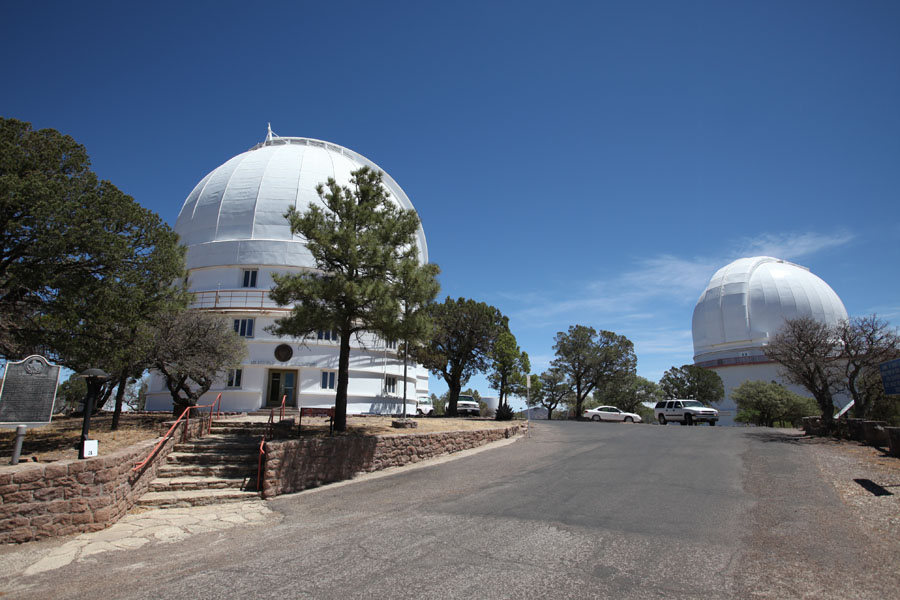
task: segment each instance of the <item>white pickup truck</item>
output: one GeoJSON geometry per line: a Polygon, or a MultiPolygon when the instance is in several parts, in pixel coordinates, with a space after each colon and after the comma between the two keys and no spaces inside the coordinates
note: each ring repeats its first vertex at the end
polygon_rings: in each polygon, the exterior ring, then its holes
{"type": "Polygon", "coordinates": [[[678,422],[684,425],[693,425],[699,422],[707,422],[713,427],[719,419],[718,410],[704,406],[700,401],[689,399],[671,399],[658,402],[653,410],[660,425],[664,425],[668,422],[678,422]]]}
{"type": "Polygon", "coordinates": [[[460,416],[480,416],[480,405],[472,396],[464,395],[459,395],[457,403],[457,414],[460,416]]]}
{"type": "Polygon", "coordinates": [[[434,416],[434,407],[432,402],[429,397],[421,397],[417,400],[416,407],[416,414],[419,416],[434,416]]]}

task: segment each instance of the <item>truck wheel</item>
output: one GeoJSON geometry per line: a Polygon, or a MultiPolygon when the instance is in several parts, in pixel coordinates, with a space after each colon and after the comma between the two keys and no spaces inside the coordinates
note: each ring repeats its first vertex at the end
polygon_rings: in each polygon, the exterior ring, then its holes
{"type": "Polygon", "coordinates": [[[709,422],[710,426],[714,426],[716,425],[716,421],[714,420],[713,420],[709,422]]]}
{"type": "Polygon", "coordinates": [[[687,413],[684,417],[684,424],[687,426],[692,426],[693,424],[693,420],[692,415],[688,414],[687,413]]]}
{"type": "Polygon", "coordinates": [[[664,415],[662,414],[661,413],[658,417],[658,421],[660,425],[666,425],[666,419],[664,415]]]}

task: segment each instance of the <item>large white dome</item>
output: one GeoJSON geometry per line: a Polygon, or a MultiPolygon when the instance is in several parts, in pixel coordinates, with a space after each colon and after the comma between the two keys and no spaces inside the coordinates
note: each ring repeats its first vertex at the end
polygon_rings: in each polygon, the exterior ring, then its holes
{"type": "MultiPolygon", "coordinates": [[[[201,180],[187,198],[176,222],[175,229],[188,249],[187,264],[190,269],[222,265],[264,265],[302,267],[313,267],[312,260],[302,240],[292,236],[284,212],[292,206],[302,209],[311,204],[321,204],[315,188],[332,176],[340,185],[348,185],[351,172],[365,165],[376,170],[382,170],[365,157],[338,145],[314,139],[275,136],[270,133],[266,141],[224,163],[201,180]]],[[[400,186],[385,172],[384,183],[393,200],[403,208],[413,209],[412,204],[400,186]]],[[[424,232],[420,226],[417,236],[420,259],[424,264],[428,258],[424,232]]]]}
{"type": "Polygon", "coordinates": [[[694,308],[692,327],[695,362],[700,362],[714,355],[719,358],[742,349],[759,348],[778,332],[787,318],[811,317],[828,324],[834,324],[848,316],[842,301],[829,285],[804,267],[771,257],[753,257],[739,259],[718,270],[713,276],[694,308]]]}

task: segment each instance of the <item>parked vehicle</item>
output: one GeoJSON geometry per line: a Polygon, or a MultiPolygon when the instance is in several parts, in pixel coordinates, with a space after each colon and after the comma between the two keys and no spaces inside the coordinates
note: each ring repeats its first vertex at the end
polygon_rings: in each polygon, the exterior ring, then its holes
{"type": "Polygon", "coordinates": [[[434,416],[434,407],[432,402],[429,397],[422,397],[417,400],[416,407],[416,414],[419,416],[434,416]]]}
{"type": "Polygon", "coordinates": [[[658,402],[654,409],[655,416],[660,424],[664,425],[668,422],[678,422],[684,425],[693,425],[700,422],[708,422],[711,426],[715,425],[719,417],[717,410],[705,406],[697,400],[685,399],[672,399],[658,402]]]}
{"type": "Polygon", "coordinates": [[[586,410],[583,415],[585,418],[589,418],[594,421],[607,421],[640,423],[642,420],[640,416],[634,413],[625,412],[613,406],[601,406],[592,409],[586,410]]]}
{"type": "Polygon", "coordinates": [[[480,416],[480,412],[481,412],[479,403],[472,396],[460,395],[457,402],[457,414],[460,416],[480,416]]]}

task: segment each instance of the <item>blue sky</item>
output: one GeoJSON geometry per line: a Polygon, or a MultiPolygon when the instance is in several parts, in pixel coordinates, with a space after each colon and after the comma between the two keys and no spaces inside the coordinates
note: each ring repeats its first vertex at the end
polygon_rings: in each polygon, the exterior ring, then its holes
{"type": "MultiPolygon", "coordinates": [[[[851,315],[877,314],[900,324],[900,4],[889,0],[848,2],[423,2],[362,3],[248,2],[36,2],[0,4],[0,52],[4,58],[0,114],[62,131],[87,146],[95,171],[173,224],[186,196],[206,173],[264,139],[267,121],[279,135],[321,138],[353,149],[379,164],[404,188],[422,218],[432,260],[441,266],[442,295],[469,297],[495,305],[510,318],[511,328],[539,373],[552,359],[553,336],[574,323],[615,331],[635,341],[639,374],[656,381],[667,368],[692,361],[691,316],[694,304],[715,270],[740,256],[771,255],[803,264],[835,288],[851,315]]],[[[471,382],[485,395],[491,393],[482,377],[471,382]]],[[[433,392],[447,387],[432,377],[433,392]]]]}

